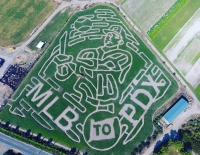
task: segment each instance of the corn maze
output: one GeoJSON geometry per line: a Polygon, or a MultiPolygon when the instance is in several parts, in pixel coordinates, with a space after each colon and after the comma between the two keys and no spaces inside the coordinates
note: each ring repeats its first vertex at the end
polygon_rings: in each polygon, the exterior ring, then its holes
{"type": "Polygon", "coordinates": [[[46,136],[60,143],[83,151],[87,151],[92,154],[102,154],[102,151],[107,154],[129,154],[133,149],[141,140],[145,140],[153,131],[152,118],[154,111],[176,92],[178,87],[176,82],[157,60],[153,54],[149,50],[126,24],[122,18],[114,8],[106,6],[97,6],[90,9],[74,15],[69,21],[58,37],[27,76],[25,80],[20,86],[0,116],[3,120],[12,122],[27,129],[31,128],[35,132],[46,136]],[[141,132],[144,136],[141,138],[141,132]],[[10,114],[7,116],[8,110],[10,114]],[[148,116],[148,120],[144,119],[148,116]],[[147,134],[144,133],[144,128],[147,134]]]}

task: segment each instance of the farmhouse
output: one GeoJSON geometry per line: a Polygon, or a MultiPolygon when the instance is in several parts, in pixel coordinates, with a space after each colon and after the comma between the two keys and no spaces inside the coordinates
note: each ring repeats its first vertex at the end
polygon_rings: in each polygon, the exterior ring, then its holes
{"type": "Polygon", "coordinates": [[[189,106],[188,101],[187,101],[183,98],[182,98],[176,102],[167,112],[163,117],[163,119],[167,125],[171,124],[184,110],[187,110],[185,109],[189,106]]]}

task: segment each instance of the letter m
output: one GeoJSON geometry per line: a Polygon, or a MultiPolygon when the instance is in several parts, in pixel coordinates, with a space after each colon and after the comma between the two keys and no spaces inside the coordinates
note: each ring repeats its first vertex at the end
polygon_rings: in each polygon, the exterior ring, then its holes
{"type": "Polygon", "coordinates": [[[43,89],[44,84],[40,83],[39,83],[33,87],[26,95],[26,97],[30,96],[33,92],[34,93],[33,98],[32,96],[31,102],[35,102],[39,100],[41,101],[35,106],[39,107],[52,95],[52,91],[49,90],[41,94],[40,94],[42,87],[43,89]]]}

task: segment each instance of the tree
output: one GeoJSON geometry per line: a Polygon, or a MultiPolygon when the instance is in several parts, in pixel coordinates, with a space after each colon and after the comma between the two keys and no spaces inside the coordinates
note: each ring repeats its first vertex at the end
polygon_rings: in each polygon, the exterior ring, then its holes
{"type": "Polygon", "coordinates": [[[184,149],[184,146],[182,141],[174,141],[170,140],[168,144],[168,146],[174,147],[180,151],[182,149],[184,149]]]}
{"type": "Polygon", "coordinates": [[[168,155],[169,151],[168,147],[167,146],[163,146],[160,151],[162,155],[168,155]]]}
{"type": "Polygon", "coordinates": [[[167,145],[167,146],[162,145],[160,149],[158,151],[157,149],[157,154],[162,155],[168,155],[169,151],[169,148],[176,148],[181,154],[190,155],[191,155],[191,151],[185,151],[184,147],[184,143],[181,141],[175,141],[169,140],[168,144],[167,145]]]}

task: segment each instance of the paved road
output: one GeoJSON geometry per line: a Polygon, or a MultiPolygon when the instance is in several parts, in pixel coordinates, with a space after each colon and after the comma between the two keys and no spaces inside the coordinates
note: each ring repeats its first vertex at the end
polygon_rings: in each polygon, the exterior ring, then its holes
{"type": "Polygon", "coordinates": [[[9,148],[13,148],[18,150],[22,152],[25,155],[50,155],[50,154],[46,152],[32,146],[25,143],[19,141],[8,136],[1,133],[0,134],[0,143],[4,143],[4,144],[8,145],[9,148]]]}

